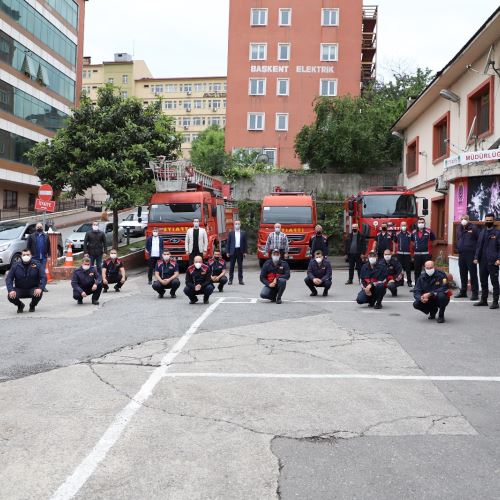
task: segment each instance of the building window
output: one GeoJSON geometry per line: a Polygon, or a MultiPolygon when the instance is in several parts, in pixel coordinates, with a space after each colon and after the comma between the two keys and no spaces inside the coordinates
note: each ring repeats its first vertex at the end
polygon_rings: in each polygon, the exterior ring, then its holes
{"type": "Polygon", "coordinates": [[[124,98],[128,98],[128,91],[121,91],[121,96],[124,98]]]}
{"type": "Polygon", "coordinates": [[[202,109],[203,105],[203,101],[201,100],[195,100],[194,99],[193,104],[194,109],[202,109]]]}
{"type": "Polygon", "coordinates": [[[260,131],[264,130],[265,122],[265,114],[263,113],[248,113],[248,118],[247,129],[253,131],[260,131]]]}
{"type": "Polygon", "coordinates": [[[128,84],[128,75],[122,75],[122,84],[128,84]]]}
{"type": "Polygon", "coordinates": [[[194,91],[197,92],[201,92],[203,91],[205,87],[203,83],[195,83],[194,86],[194,91]]]}
{"type": "Polygon", "coordinates": [[[320,96],[336,96],[337,94],[337,80],[333,79],[321,79],[320,82],[320,96]]]}
{"type": "Polygon", "coordinates": [[[493,76],[468,95],[468,129],[469,131],[474,123],[474,135],[477,139],[493,134],[494,102],[493,94],[494,82],[494,78],[493,76]]]}
{"type": "Polygon", "coordinates": [[[165,87],[165,92],[170,93],[178,92],[177,91],[177,84],[166,84],[165,87]]]}
{"type": "Polygon", "coordinates": [[[261,95],[265,95],[266,93],[266,79],[262,79],[250,78],[249,83],[249,95],[252,95],[256,96],[261,95]]]}
{"type": "Polygon", "coordinates": [[[282,61],[286,61],[290,60],[290,44],[288,43],[279,43],[278,46],[278,60],[282,61]]]}
{"type": "Polygon", "coordinates": [[[291,26],[291,22],[292,10],[289,8],[283,8],[279,9],[279,25],[282,26],[291,26]]]}
{"type": "Polygon", "coordinates": [[[37,195],[33,193],[29,193],[28,204],[28,210],[30,211],[34,211],[35,203],[37,196],[37,195]]]}
{"type": "Polygon", "coordinates": [[[276,116],[276,130],[279,131],[288,131],[288,114],[286,113],[277,113],[276,116]]]}
{"type": "Polygon", "coordinates": [[[339,24],[339,9],[333,8],[325,8],[323,9],[322,10],[322,26],[338,26],[339,24]]]}
{"type": "Polygon", "coordinates": [[[433,128],[433,162],[436,163],[440,161],[449,156],[450,152],[450,146],[449,142],[450,136],[450,113],[448,112],[442,117],[434,123],[433,128]]]}
{"type": "Polygon", "coordinates": [[[114,84],[114,78],[108,78],[108,83],[110,84],[114,84]]]}
{"type": "Polygon", "coordinates": [[[289,80],[290,79],[287,78],[283,79],[277,79],[277,95],[280,96],[288,96],[289,94],[289,80]]]}
{"type": "Polygon", "coordinates": [[[202,124],[202,118],[200,117],[193,117],[193,121],[192,122],[193,126],[201,126],[202,124]]]}
{"type": "Polygon", "coordinates": [[[187,100],[183,102],[183,109],[186,110],[191,110],[191,101],[187,100]]]}
{"type": "Polygon", "coordinates": [[[3,208],[6,209],[13,209],[17,208],[18,200],[18,192],[14,191],[6,190],[4,190],[3,204],[3,208]]]}
{"type": "Polygon", "coordinates": [[[254,26],[265,26],[267,25],[267,21],[268,9],[258,9],[254,8],[252,9],[251,10],[251,25],[254,26]]]}
{"type": "Polygon", "coordinates": [[[211,125],[215,125],[219,126],[221,125],[221,121],[220,117],[212,117],[211,120],[211,125]]]}
{"type": "Polygon", "coordinates": [[[220,83],[214,83],[213,86],[213,91],[216,92],[221,92],[222,90],[222,84],[220,83]]]}
{"type": "Polygon", "coordinates": [[[159,94],[163,93],[163,84],[159,84],[161,85],[151,85],[151,93],[155,94],[159,94]]]}
{"type": "Polygon", "coordinates": [[[418,171],[418,160],[419,138],[417,137],[416,139],[407,145],[406,162],[406,172],[407,176],[417,175],[418,171]]]}
{"type": "Polygon", "coordinates": [[[189,94],[192,93],[192,84],[185,84],[184,87],[184,92],[189,93],[189,94]]]}
{"type": "Polygon", "coordinates": [[[338,44],[321,44],[321,61],[337,61],[338,59],[338,44]]]}
{"type": "Polygon", "coordinates": [[[177,101],[175,100],[166,100],[164,105],[165,109],[169,110],[176,109],[177,107],[177,101]]]}
{"type": "Polygon", "coordinates": [[[267,44],[265,43],[251,43],[250,46],[250,60],[266,60],[267,58],[267,44]]]}
{"type": "Polygon", "coordinates": [[[191,126],[191,119],[189,118],[184,118],[186,117],[182,118],[182,126],[185,128],[187,128],[191,126]]]}

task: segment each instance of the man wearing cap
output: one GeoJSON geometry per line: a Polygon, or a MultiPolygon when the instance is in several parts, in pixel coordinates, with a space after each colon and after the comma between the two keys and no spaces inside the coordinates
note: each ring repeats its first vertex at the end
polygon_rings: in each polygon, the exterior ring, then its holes
{"type": "Polygon", "coordinates": [[[467,292],[468,278],[470,274],[471,292],[472,292],[470,300],[478,300],[479,287],[477,266],[474,262],[475,253],[479,236],[479,231],[476,225],[470,223],[468,215],[462,215],[460,224],[457,229],[457,250],[459,257],[458,261],[460,274],[461,285],[459,293],[455,295],[455,298],[467,298],[467,292]]]}
{"type": "Polygon", "coordinates": [[[332,284],[332,268],[328,259],[324,257],[322,250],[316,250],[314,254],[314,258],[310,260],[307,271],[307,275],[304,280],[306,285],[311,291],[310,296],[318,296],[317,288],[324,288],[323,292],[323,296],[327,296],[332,284]]]}
{"type": "Polygon", "coordinates": [[[363,265],[361,272],[361,291],[359,292],[356,300],[358,304],[368,304],[368,306],[377,309],[382,309],[382,301],[386,293],[386,284],[387,272],[386,267],[378,263],[377,254],[374,250],[368,253],[368,262],[363,265]]]}
{"type": "Polygon", "coordinates": [[[286,288],[287,281],[290,277],[290,269],[288,263],[280,257],[280,249],[276,248],[272,250],[271,258],[266,261],[261,269],[260,280],[264,287],[261,292],[261,298],[278,304],[282,304],[282,295],[286,288]]]}
{"type": "Polygon", "coordinates": [[[102,277],[96,267],[91,266],[91,259],[88,257],[83,257],[81,266],[74,271],[71,283],[73,290],[73,297],[80,306],[83,302],[83,298],[92,295],[92,304],[97,305],[99,304],[99,299],[102,289],[102,277]]]}
{"type": "Polygon", "coordinates": [[[362,256],[366,253],[367,245],[365,236],[359,232],[358,224],[353,224],[351,232],[345,241],[345,254],[349,264],[349,276],[346,285],[353,283],[354,269],[356,267],[359,282],[360,278],[360,275],[363,264],[362,256]]]}

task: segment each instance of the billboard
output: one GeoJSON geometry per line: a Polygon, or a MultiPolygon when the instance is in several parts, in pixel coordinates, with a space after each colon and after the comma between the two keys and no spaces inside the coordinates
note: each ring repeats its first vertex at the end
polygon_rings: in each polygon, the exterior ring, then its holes
{"type": "MultiPolygon", "coordinates": [[[[487,213],[493,213],[496,220],[500,220],[500,176],[487,176],[483,177],[471,177],[468,179],[467,194],[467,212],[471,220],[478,221],[484,221],[485,217],[487,213]]],[[[455,209],[457,209],[456,201],[455,199],[455,209]]],[[[458,211],[455,210],[455,217],[458,211]]]]}

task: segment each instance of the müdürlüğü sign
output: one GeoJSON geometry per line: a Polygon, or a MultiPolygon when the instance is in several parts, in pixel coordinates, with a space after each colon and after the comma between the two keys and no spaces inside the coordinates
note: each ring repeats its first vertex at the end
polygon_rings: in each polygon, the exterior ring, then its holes
{"type": "Polygon", "coordinates": [[[491,150],[487,150],[461,153],[460,155],[452,156],[445,160],[444,167],[447,168],[458,165],[466,165],[472,163],[484,162],[491,161],[500,160],[500,149],[493,149],[491,150]]]}

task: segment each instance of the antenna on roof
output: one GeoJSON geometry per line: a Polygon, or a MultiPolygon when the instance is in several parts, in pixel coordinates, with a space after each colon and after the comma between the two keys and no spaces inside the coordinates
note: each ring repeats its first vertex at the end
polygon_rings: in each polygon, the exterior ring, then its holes
{"type": "Polygon", "coordinates": [[[494,46],[492,45],[491,44],[486,60],[485,66],[483,70],[483,74],[485,75],[488,74],[489,68],[492,64],[494,67],[495,63],[495,62],[493,58],[492,58],[494,50],[494,46]]]}
{"type": "Polygon", "coordinates": [[[475,136],[475,131],[477,119],[477,116],[474,116],[469,132],[467,138],[466,145],[466,150],[465,148],[466,152],[474,139],[474,143],[477,139],[477,136],[475,136]]]}

